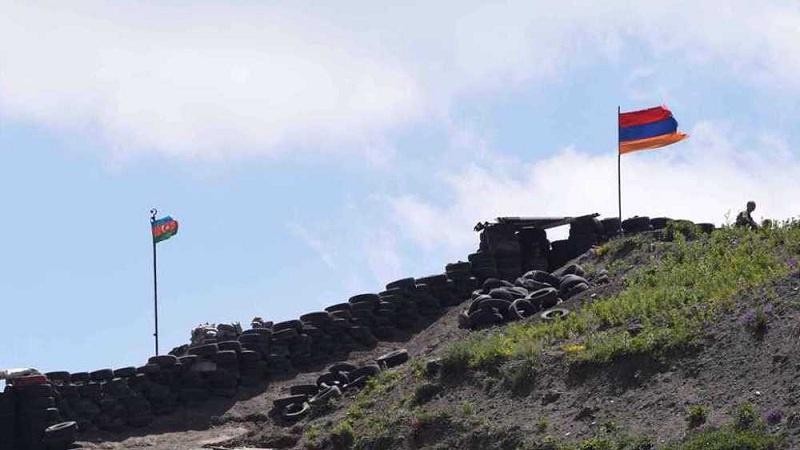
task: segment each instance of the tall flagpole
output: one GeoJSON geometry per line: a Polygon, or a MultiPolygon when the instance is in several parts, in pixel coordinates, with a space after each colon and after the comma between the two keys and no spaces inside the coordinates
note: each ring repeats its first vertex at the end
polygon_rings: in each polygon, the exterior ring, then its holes
{"type": "MultiPolygon", "coordinates": [[[[158,323],[158,307],[157,284],[157,257],[155,236],[152,236],[153,248],[153,275],[154,297],[154,333],[153,335],[155,339],[155,355],[159,355],[158,323]]],[[[150,220],[151,224],[151,235],[152,233],[152,227],[156,219],[157,209],[154,208],[150,210],[151,216],[150,220]]]]}
{"type": "Polygon", "coordinates": [[[620,119],[621,111],[620,106],[618,106],[617,129],[617,140],[618,146],[617,150],[618,156],[618,207],[620,226],[621,231],[622,214],[621,199],[621,164],[620,141],[620,131],[619,133],[620,125],[620,119]]]}

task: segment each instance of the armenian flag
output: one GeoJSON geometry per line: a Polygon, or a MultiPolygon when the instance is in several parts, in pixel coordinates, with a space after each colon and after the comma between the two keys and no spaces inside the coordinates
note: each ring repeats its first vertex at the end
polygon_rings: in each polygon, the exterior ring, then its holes
{"type": "Polygon", "coordinates": [[[169,216],[152,221],[152,233],[154,244],[170,238],[178,233],[178,222],[169,216]]]}
{"type": "Polygon", "coordinates": [[[636,151],[660,148],[680,141],[686,138],[686,134],[677,131],[678,125],[670,110],[662,106],[642,110],[622,113],[618,117],[619,137],[619,153],[624,154],[636,151]]]}

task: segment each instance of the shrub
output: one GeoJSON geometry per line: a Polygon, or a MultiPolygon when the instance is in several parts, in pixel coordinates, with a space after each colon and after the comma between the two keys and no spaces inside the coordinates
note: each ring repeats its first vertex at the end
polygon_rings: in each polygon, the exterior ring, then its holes
{"type": "Polygon", "coordinates": [[[432,399],[442,391],[442,386],[438,384],[424,383],[425,384],[418,385],[415,391],[413,400],[414,404],[419,405],[426,403],[432,399]]]}
{"type": "Polygon", "coordinates": [[[464,401],[461,406],[461,410],[463,415],[466,416],[470,416],[474,414],[474,410],[475,408],[473,403],[469,401],[464,401]]]}
{"type": "Polygon", "coordinates": [[[707,408],[701,405],[693,405],[689,407],[688,412],[687,421],[690,428],[695,428],[705,423],[707,419],[708,413],[707,408]]]}
{"type": "Polygon", "coordinates": [[[335,426],[331,433],[331,440],[335,448],[340,449],[346,449],[352,447],[355,442],[354,432],[351,423],[345,420],[335,426]]]}
{"type": "Polygon", "coordinates": [[[735,408],[733,419],[733,425],[736,430],[750,430],[756,428],[759,423],[759,416],[754,406],[750,403],[744,403],[735,408]]]}
{"type": "Polygon", "coordinates": [[[667,222],[664,232],[664,238],[668,241],[673,241],[680,237],[687,240],[691,240],[695,239],[703,233],[697,225],[690,221],[682,220],[672,220],[667,222]]]}
{"type": "Polygon", "coordinates": [[[768,327],[769,315],[772,310],[772,304],[768,304],[763,307],[760,306],[756,308],[748,310],[742,317],[741,320],[744,326],[757,335],[762,335],[767,331],[768,327]]]}

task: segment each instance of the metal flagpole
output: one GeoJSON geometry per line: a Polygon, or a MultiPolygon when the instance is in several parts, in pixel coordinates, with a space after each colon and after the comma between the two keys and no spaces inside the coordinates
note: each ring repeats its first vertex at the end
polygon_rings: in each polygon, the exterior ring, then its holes
{"type": "MultiPolygon", "coordinates": [[[[153,335],[155,339],[155,355],[159,355],[158,323],[158,307],[157,284],[157,257],[155,236],[153,236],[153,275],[154,297],[154,333],[153,335]]],[[[151,235],[152,233],[152,227],[156,219],[157,209],[154,208],[150,210],[151,216],[150,220],[151,222],[151,235]]]]}
{"type": "Polygon", "coordinates": [[[621,198],[621,164],[620,141],[620,131],[619,133],[621,109],[619,105],[618,107],[617,130],[617,139],[618,147],[617,151],[618,155],[618,207],[620,226],[621,230],[622,215],[621,198]]]}

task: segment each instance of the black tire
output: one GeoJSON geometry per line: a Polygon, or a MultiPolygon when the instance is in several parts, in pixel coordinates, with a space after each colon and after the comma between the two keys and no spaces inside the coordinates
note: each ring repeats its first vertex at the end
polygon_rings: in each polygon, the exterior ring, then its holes
{"type": "Polygon", "coordinates": [[[302,322],[298,320],[289,320],[287,321],[281,322],[274,324],[272,328],[273,336],[279,332],[283,330],[288,330],[292,329],[298,332],[302,329],[302,322]]]}
{"type": "Polygon", "coordinates": [[[272,337],[272,341],[286,341],[291,340],[299,336],[298,330],[294,328],[285,328],[287,329],[282,329],[273,333],[272,337]]]}
{"type": "Polygon", "coordinates": [[[510,302],[519,298],[524,298],[527,293],[524,294],[518,291],[505,287],[497,288],[490,290],[489,294],[492,298],[506,300],[510,302]]]}
{"type": "Polygon", "coordinates": [[[125,367],[117,369],[116,368],[113,372],[114,377],[119,378],[125,378],[132,377],[136,375],[136,368],[131,366],[129,367],[125,367]]]}
{"type": "Polygon", "coordinates": [[[319,391],[319,385],[312,385],[295,385],[290,387],[290,395],[301,395],[312,396],[316,395],[319,391]]]}
{"type": "Polygon", "coordinates": [[[237,341],[224,341],[217,344],[220,351],[225,351],[227,350],[234,351],[239,354],[242,350],[241,342],[237,341]]]}
{"type": "Polygon", "coordinates": [[[103,381],[113,379],[113,370],[109,369],[102,369],[90,372],[89,376],[92,381],[103,381]]]}
{"type": "Polygon", "coordinates": [[[523,299],[518,299],[512,303],[510,308],[510,312],[516,320],[521,320],[529,317],[537,313],[540,309],[527,300],[523,299]]]}
{"type": "Polygon", "coordinates": [[[552,308],[541,313],[541,319],[547,321],[551,321],[563,318],[569,314],[569,310],[562,308],[552,308]]]}
{"type": "Polygon", "coordinates": [[[489,310],[494,309],[498,311],[502,315],[506,314],[511,305],[512,301],[501,299],[491,298],[489,299],[485,299],[478,301],[478,305],[477,310],[489,310]]]}
{"type": "Polygon", "coordinates": [[[309,404],[305,402],[301,403],[295,403],[287,405],[281,409],[281,417],[288,422],[292,422],[300,420],[304,417],[309,413],[311,408],[309,404]]]}
{"type": "Polygon", "coordinates": [[[351,309],[350,303],[338,303],[340,304],[335,304],[325,308],[325,311],[332,313],[338,311],[348,311],[348,313],[351,309]]]}
{"type": "Polygon", "coordinates": [[[321,390],[329,387],[334,386],[344,387],[349,381],[348,375],[342,372],[336,373],[327,373],[320,375],[317,379],[317,384],[321,390]]]}
{"type": "Polygon", "coordinates": [[[148,364],[155,364],[162,368],[172,367],[172,366],[176,365],[178,361],[176,357],[172,355],[159,355],[148,358],[148,364]]]}
{"type": "Polygon", "coordinates": [[[76,373],[72,373],[70,377],[71,382],[76,383],[85,383],[91,380],[90,379],[89,373],[85,372],[78,372],[76,373]]]}
{"type": "Polygon", "coordinates": [[[391,282],[386,285],[387,290],[395,288],[406,289],[412,289],[415,287],[416,281],[414,278],[405,278],[391,282]]]}
{"type": "Polygon", "coordinates": [[[376,361],[381,367],[390,368],[403,364],[409,360],[409,355],[407,350],[403,349],[399,349],[394,351],[393,351],[376,358],[376,361]]]}
{"type": "Polygon", "coordinates": [[[620,232],[622,227],[619,218],[607,218],[600,221],[603,227],[603,232],[606,237],[610,237],[617,236],[620,232]]]}
{"type": "Polygon", "coordinates": [[[252,329],[244,330],[240,336],[247,335],[259,335],[264,336],[268,339],[272,336],[273,332],[271,328],[250,328],[252,329]]]}
{"type": "Polygon", "coordinates": [[[305,314],[300,316],[300,320],[303,322],[307,322],[312,323],[329,321],[331,318],[329,312],[314,312],[305,314]]]}
{"type": "Polygon", "coordinates": [[[650,221],[649,217],[644,216],[642,217],[635,217],[627,219],[622,222],[622,228],[625,233],[634,233],[646,231],[650,230],[650,221]]]}
{"type": "Polygon", "coordinates": [[[379,303],[380,298],[377,294],[371,293],[364,294],[360,294],[349,298],[348,303],[352,304],[355,303],[369,302],[375,304],[379,303]]]}
{"type": "Polygon", "coordinates": [[[202,357],[206,357],[210,356],[214,354],[219,350],[217,344],[205,344],[194,347],[190,347],[188,350],[188,354],[192,355],[196,355],[202,357]]]}
{"type": "Polygon", "coordinates": [[[430,287],[435,288],[446,285],[448,280],[446,274],[438,274],[424,277],[417,279],[417,284],[424,284],[430,287]]]}
{"type": "Polygon", "coordinates": [[[526,298],[530,303],[539,309],[546,309],[555,306],[558,302],[558,291],[554,288],[545,288],[531,293],[526,298]]]}
{"type": "Polygon", "coordinates": [[[331,365],[328,369],[328,372],[333,373],[343,372],[348,373],[355,371],[358,367],[355,365],[345,362],[342,362],[331,365]]]}
{"type": "Polygon", "coordinates": [[[295,403],[305,403],[308,399],[308,395],[297,394],[299,395],[293,395],[286,397],[280,398],[273,401],[273,405],[275,409],[281,410],[286,406],[295,403]]]}
{"type": "MultiPolygon", "coordinates": [[[[577,264],[573,263],[565,267],[558,272],[563,277],[567,275],[576,275],[581,277],[585,277],[585,271],[583,267],[577,264]]],[[[560,283],[559,286],[560,288],[560,283]]]]}
{"type": "Polygon", "coordinates": [[[591,287],[586,283],[579,283],[570,287],[562,296],[563,299],[567,299],[587,290],[591,287]]]}
{"type": "Polygon", "coordinates": [[[65,371],[57,371],[53,372],[49,372],[44,375],[51,381],[57,381],[63,383],[68,383],[70,380],[70,373],[65,371]]]}
{"type": "Polygon", "coordinates": [[[469,327],[472,329],[476,329],[501,323],[503,322],[504,316],[494,310],[485,310],[481,309],[469,315],[469,327]]]}
{"type": "Polygon", "coordinates": [[[516,285],[525,289],[530,292],[549,287],[552,285],[531,279],[520,277],[515,282],[516,285]]]}
{"type": "Polygon", "coordinates": [[[651,218],[650,220],[650,224],[653,230],[657,230],[664,229],[669,221],[672,219],[664,217],[659,217],[657,218],[651,218]]]}
{"type": "Polygon", "coordinates": [[[77,423],[73,421],[66,422],[62,422],[48,427],[44,430],[43,442],[46,444],[70,444],[74,442],[76,438],[77,428],[77,423]]]}
{"type": "Polygon", "coordinates": [[[715,230],[715,225],[711,223],[698,223],[697,225],[703,233],[709,234],[715,230]]]}
{"type": "Polygon", "coordinates": [[[360,389],[366,386],[369,377],[365,375],[361,375],[363,376],[356,377],[345,386],[346,389],[360,389]]]}
{"type": "Polygon", "coordinates": [[[321,390],[309,400],[309,404],[316,406],[317,405],[321,405],[326,403],[333,398],[340,398],[342,395],[342,390],[345,386],[340,387],[338,386],[331,386],[321,390]]]}
{"type": "Polygon", "coordinates": [[[588,285],[587,280],[579,275],[569,274],[562,277],[561,283],[559,287],[559,294],[564,298],[568,294],[572,292],[573,288],[577,285],[582,283],[588,285]]]}

